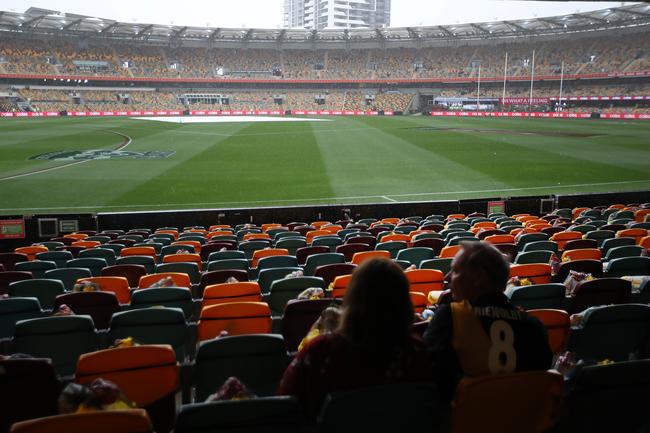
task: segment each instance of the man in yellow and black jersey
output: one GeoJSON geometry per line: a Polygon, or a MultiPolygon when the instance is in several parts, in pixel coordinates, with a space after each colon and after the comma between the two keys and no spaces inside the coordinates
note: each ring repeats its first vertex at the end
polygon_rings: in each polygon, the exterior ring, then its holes
{"type": "Polygon", "coordinates": [[[545,328],[539,320],[512,306],[504,293],[509,275],[509,265],[499,250],[484,242],[463,243],[461,249],[454,259],[448,276],[453,298],[452,304],[441,305],[436,311],[424,334],[442,401],[451,401],[458,383],[463,376],[479,376],[530,370],[545,370],[551,367],[552,357],[545,328]]]}

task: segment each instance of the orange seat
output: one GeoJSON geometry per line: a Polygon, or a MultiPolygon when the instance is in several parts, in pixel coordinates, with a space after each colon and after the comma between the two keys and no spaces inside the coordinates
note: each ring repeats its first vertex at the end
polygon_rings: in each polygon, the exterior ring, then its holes
{"type": "Polygon", "coordinates": [[[130,409],[129,410],[97,411],[50,416],[22,421],[12,424],[11,433],[85,433],[89,432],[98,433],[148,433],[153,432],[153,427],[145,409],[130,409]]]}
{"type": "Polygon", "coordinates": [[[538,218],[534,219],[531,219],[524,222],[524,226],[527,227],[532,226],[538,224],[548,224],[548,221],[538,218]]]}
{"type": "Polygon", "coordinates": [[[271,311],[267,303],[261,302],[232,302],[208,306],[202,309],[198,326],[198,340],[202,341],[215,338],[224,330],[229,335],[239,335],[265,333],[270,333],[272,329],[271,311]]]}
{"type": "Polygon", "coordinates": [[[339,231],[343,229],[343,227],[339,225],[337,225],[333,224],[335,225],[329,225],[321,227],[320,230],[326,231],[330,233],[331,234],[337,234],[338,232],[339,231]]]}
{"type": "Polygon", "coordinates": [[[333,281],[330,286],[332,288],[332,292],[331,296],[334,298],[340,298],[344,297],[352,275],[348,274],[349,275],[342,275],[335,277],[333,281]]]}
{"type": "Polygon", "coordinates": [[[217,231],[223,229],[229,229],[233,228],[229,225],[225,224],[219,224],[215,225],[211,225],[208,230],[210,232],[217,231]]]}
{"type": "Polygon", "coordinates": [[[276,223],[265,223],[267,224],[262,224],[261,227],[262,232],[264,233],[271,229],[276,228],[282,227],[282,224],[276,223]]]}
{"type": "Polygon", "coordinates": [[[419,269],[415,270],[406,271],[405,274],[409,282],[409,292],[417,292],[427,296],[430,291],[440,291],[444,290],[444,278],[445,276],[443,272],[439,270],[429,269],[419,269]]]}
{"type": "Polygon", "coordinates": [[[636,244],[639,244],[641,239],[649,235],[648,230],[641,228],[633,228],[629,229],[621,230],[616,233],[616,238],[634,238],[636,244]]]}
{"type": "Polygon", "coordinates": [[[400,218],[392,217],[387,217],[389,218],[384,218],[379,222],[382,224],[391,224],[395,225],[399,223],[400,222],[400,218]]]}
{"type": "Polygon", "coordinates": [[[420,234],[435,233],[433,230],[415,230],[411,232],[408,235],[410,239],[410,242],[412,242],[413,238],[418,235],[420,234]]]}
{"type": "Polygon", "coordinates": [[[179,233],[177,230],[155,230],[157,231],[153,234],[166,234],[174,236],[175,239],[178,239],[179,233]]]}
{"type": "Polygon", "coordinates": [[[635,217],[635,221],[638,222],[644,222],[645,219],[647,215],[650,215],[650,209],[641,209],[636,211],[635,211],[634,215],[635,217]]]}
{"type": "Polygon", "coordinates": [[[194,253],[196,254],[200,254],[202,245],[199,241],[185,240],[177,240],[179,241],[172,242],[171,245],[179,245],[184,246],[182,245],[191,246],[194,248],[194,253]]]}
{"type": "Polygon", "coordinates": [[[483,222],[478,222],[473,225],[472,228],[477,228],[482,229],[480,228],[492,229],[496,229],[497,227],[496,223],[489,221],[481,221],[483,222]]]}
{"type": "Polygon", "coordinates": [[[548,264],[540,264],[536,263],[534,264],[515,264],[510,266],[510,277],[528,278],[533,284],[545,284],[551,282],[551,266],[548,264]]]}
{"type": "Polygon", "coordinates": [[[80,233],[74,233],[70,234],[67,234],[62,237],[67,238],[78,240],[82,240],[89,236],[88,234],[80,233]]]}
{"type": "Polygon", "coordinates": [[[443,248],[442,249],[439,256],[441,258],[453,258],[457,254],[461,247],[460,245],[455,245],[451,246],[447,246],[443,248]]]}
{"type": "Polygon", "coordinates": [[[498,234],[496,235],[489,236],[484,239],[484,240],[489,243],[494,244],[515,243],[515,237],[514,235],[506,234],[498,234]]]}
{"type": "Polygon", "coordinates": [[[514,218],[516,220],[518,218],[526,216],[526,217],[531,215],[527,213],[522,213],[520,214],[511,215],[513,216],[510,218],[514,218]]]}
{"type": "Polygon", "coordinates": [[[14,250],[15,253],[23,254],[27,255],[29,261],[32,261],[36,259],[36,254],[50,251],[47,247],[40,245],[41,246],[35,245],[33,246],[19,247],[14,250]]]}
{"type": "Polygon", "coordinates": [[[157,258],[157,255],[154,247],[142,246],[140,247],[129,247],[123,248],[120,252],[120,256],[124,257],[127,256],[147,256],[152,257],[156,262],[157,258]]]}
{"type": "Polygon", "coordinates": [[[325,230],[311,230],[306,233],[306,241],[309,246],[312,242],[315,237],[322,236],[327,236],[332,234],[329,231],[325,230]]]}
{"type": "Polygon", "coordinates": [[[196,263],[200,272],[202,269],[202,262],[200,254],[184,253],[177,253],[175,254],[169,254],[163,257],[163,263],[170,263],[187,262],[196,263]]]}
{"type": "Polygon", "coordinates": [[[203,294],[202,307],[226,303],[237,302],[261,302],[262,300],[260,285],[256,282],[247,282],[225,283],[217,284],[206,286],[203,294]]]}
{"type": "Polygon", "coordinates": [[[623,204],[613,204],[608,207],[608,209],[612,209],[621,210],[625,208],[626,206],[623,204]]]}
{"type": "Polygon", "coordinates": [[[331,224],[331,222],[329,221],[314,221],[316,222],[311,222],[313,223],[309,224],[317,229],[319,229],[324,226],[331,224]]]}
{"type": "Polygon", "coordinates": [[[640,246],[646,249],[650,249],[650,236],[645,236],[639,240],[639,246],[640,246]]]}
{"type": "Polygon", "coordinates": [[[588,207],[577,207],[572,210],[572,220],[574,220],[579,217],[582,213],[583,212],[587,210],[588,210],[592,209],[588,207]]]}
{"type": "Polygon", "coordinates": [[[199,234],[207,237],[208,231],[209,230],[193,228],[195,229],[190,229],[185,232],[188,233],[194,233],[199,234]]]}
{"type": "Polygon", "coordinates": [[[448,221],[455,220],[463,219],[467,216],[464,214],[460,214],[451,214],[447,216],[446,220],[448,221]]]}
{"type": "Polygon", "coordinates": [[[87,281],[93,282],[99,285],[101,291],[114,293],[117,299],[120,304],[129,304],[131,299],[131,291],[129,285],[128,279],[124,277],[114,276],[102,276],[98,277],[81,278],[76,282],[87,281]]]}
{"type": "Polygon", "coordinates": [[[409,292],[413,308],[415,313],[422,313],[427,305],[427,296],[422,293],[418,292],[409,292]]]}
{"type": "Polygon", "coordinates": [[[180,287],[184,287],[190,289],[192,285],[189,277],[186,273],[170,272],[161,272],[163,273],[150,274],[142,276],[139,281],[138,286],[139,289],[143,289],[151,287],[155,283],[163,279],[163,278],[170,277],[173,281],[175,286],[180,287]]]}
{"type": "Polygon", "coordinates": [[[255,250],[253,253],[251,264],[252,267],[257,267],[259,260],[265,257],[276,256],[285,256],[289,255],[289,251],[287,249],[275,248],[271,248],[269,249],[255,250]]]}
{"type": "Polygon", "coordinates": [[[248,241],[262,239],[271,240],[270,236],[268,234],[264,233],[247,233],[243,236],[242,240],[244,241],[248,241]]]}
{"type": "Polygon", "coordinates": [[[390,234],[386,235],[381,238],[381,242],[400,241],[406,242],[407,243],[411,242],[411,238],[410,236],[405,234],[396,233],[394,234],[390,234]]]}
{"type": "Polygon", "coordinates": [[[212,231],[208,233],[207,238],[210,239],[217,236],[229,236],[233,235],[233,232],[225,230],[215,230],[217,231],[212,231]]]}
{"type": "Polygon", "coordinates": [[[169,396],[173,397],[180,384],[179,377],[179,368],[174,351],[170,345],[140,345],[142,346],[120,347],[82,354],[78,361],[75,376],[75,381],[82,384],[88,384],[99,377],[113,382],[139,407],[147,406],[169,396]]]}
{"type": "Polygon", "coordinates": [[[517,218],[515,218],[518,222],[525,223],[528,221],[536,220],[540,219],[536,216],[528,215],[524,215],[526,216],[521,216],[517,218]]]}
{"type": "Polygon", "coordinates": [[[544,229],[553,227],[551,224],[547,223],[540,223],[536,224],[533,224],[529,226],[529,228],[538,232],[543,230],[544,229]]]}
{"type": "Polygon", "coordinates": [[[564,231],[553,234],[549,240],[554,241],[558,244],[558,250],[563,250],[566,243],[571,240],[582,239],[583,233],[576,231],[564,231]]]}
{"type": "Polygon", "coordinates": [[[565,352],[568,342],[570,330],[570,316],[565,310],[545,309],[527,310],[528,314],[537,318],[543,323],[546,329],[551,350],[554,354],[565,352]]]}
{"type": "Polygon", "coordinates": [[[76,241],[71,244],[71,246],[76,247],[81,247],[89,249],[99,247],[102,243],[98,241],[87,241],[83,240],[81,241],[76,241]]]}
{"type": "Polygon", "coordinates": [[[601,260],[602,256],[600,249],[594,248],[586,248],[584,249],[578,249],[565,251],[562,255],[561,258],[562,261],[567,261],[587,259],[597,260],[601,260]]]}
{"type": "Polygon", "coordinates": [[[390,259],[390,252],[383,250],[375,250],[373,251],[366,251],[358,252],[353,255],[351,263],[358,265],[362,263],[367,260],[375,258],[381,258],[390,259]]]}

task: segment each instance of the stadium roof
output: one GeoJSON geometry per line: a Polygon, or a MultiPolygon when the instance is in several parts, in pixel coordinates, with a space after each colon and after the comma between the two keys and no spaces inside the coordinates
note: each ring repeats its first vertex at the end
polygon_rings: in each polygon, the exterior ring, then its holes
{"type": "Polygon", "coordinates": [[[0,35],[9,33],[17,35],[23,34],[98,37],[113,40],[138,40],[163,43],[181,43],[187,41],[204,41],[213,42],[222,41],[265,43],[299,43],[323,41],[335,42],[339,41],[378,42],[401,41],[439,41],[501,38],[521,36],[537,36],[645,26],[650,24],[650,4],[637,3],[630,5],[567,15],[520,20],[510,20],[490,22],[378,29],[330,29],[322,30],[292,29],[261,29],[196,27],[122,22],[37,8],[31,8],[23,13],[0,11],[0,35]]]}

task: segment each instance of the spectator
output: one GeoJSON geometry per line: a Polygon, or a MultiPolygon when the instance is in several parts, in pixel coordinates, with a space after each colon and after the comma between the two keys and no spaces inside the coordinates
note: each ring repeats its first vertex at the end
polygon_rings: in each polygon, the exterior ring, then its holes
{"type": "Polygon", "coordinates": [[[545,370],[551,367],[552,357],[544,327],[539,321],[511,305],[503,292],[509,276],[509,266],[503,255],[487,242],[474,243],[463,243],[460,251],[453,260],[451,272],[449,273],[453,302],[437,309],[424,335],[433,368],[443,401],[451,400],[458,383],[463,376],[477,376],[531,370],[545,370]]]}
{"type": "Polygon", "coordinates": [[[430,378],[425,349],[422,341],[410,333],[414,315],[408,291],[409,283],[400,267],[388,260],[377,259],[365,262],[354,272],[344,299],[341,320],[337,331],[316,337],[297,356],[285,372],[278,393],[284,395],[294,395],[310,416],[316,416],[326,394],[336,391],[396,382],[422,381],[430,378]]]}

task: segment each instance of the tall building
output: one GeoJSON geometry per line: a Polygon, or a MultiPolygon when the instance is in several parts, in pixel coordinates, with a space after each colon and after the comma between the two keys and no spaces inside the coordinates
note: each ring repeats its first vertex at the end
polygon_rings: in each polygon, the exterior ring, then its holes
{"type": "Polygon", "coordinates": [[[391,0],[284,0],[284,26],[291,28],[297,27],[321,30],[327,28],[381,28],[390,26],[390,8],[391,0]]]}

